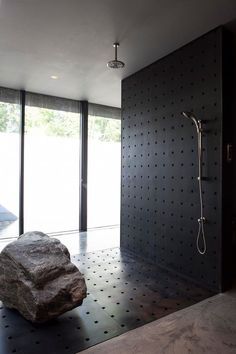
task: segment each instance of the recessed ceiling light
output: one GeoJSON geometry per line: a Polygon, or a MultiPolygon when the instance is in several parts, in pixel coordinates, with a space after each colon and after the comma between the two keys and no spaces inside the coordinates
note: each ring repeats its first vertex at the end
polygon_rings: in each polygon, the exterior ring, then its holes
{"type": "Polygon", "coordinates": [[[58,79],[58,76],[54,75],[51,75],[50,78],[55,80],[58,79]]]}

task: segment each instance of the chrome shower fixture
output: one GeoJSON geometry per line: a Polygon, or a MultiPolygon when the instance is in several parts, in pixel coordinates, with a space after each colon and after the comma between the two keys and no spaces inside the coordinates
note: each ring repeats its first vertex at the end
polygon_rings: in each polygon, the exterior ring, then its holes
{"type": "Polygon", "coordinates": [[[107,65],[109,68],[116,69],[123,68],[125,66],[124,62],[118,60],[117,57],[117,49],[119,46],[119,42],[118,44],[117,42],[113,44],[113,46],[115,49],[115,59],[108,62],[107,65]]]}
{"type": "Polygon", "coordinates": [[[198,134],[202,129],[202,122],[201,120],[197,120],[197,118],[192,114],[194,113],[188,112],[183,111],[182,113],[184,117],[191,119],[194,123],[196,127],[198,134]]]}
{"type": "Polygon", "coordinates": [[[185,117],[192,120],[194,123],[196,127],[198,139],[198,178],[197,176],[199,189],[200,209],[200,218],[198,218],[198,223],[199,225],[197,238],[196,243],[197,249],[200,254],[205,254],[207,249],[205,236],[204,225],[206,221],[206,219],[203,214],[204,214],[203,205],[202,181],[202,135],[203,131],[202,126],[202,120],[198,120],[194,115],[192,112],[187,112],[185,111],[181,114],[185,117]],[[203,247],[203,249],[201,249],[199,244],[200,240],[200,237],[202,237],[203,247]]]}

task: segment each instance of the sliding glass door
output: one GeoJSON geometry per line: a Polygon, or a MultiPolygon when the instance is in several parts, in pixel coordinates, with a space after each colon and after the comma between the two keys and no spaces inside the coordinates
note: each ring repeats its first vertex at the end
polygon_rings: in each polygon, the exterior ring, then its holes
{"type": "Polygon", "coordinates": [[[24,189],[25,193],[24,202],[24,231],[39,230],[48,233],[61,233],[79,229],[79,147],[80,117],[78,103],[73,101],[60,100],[54,101],[45,96],[29,94],[26,99],[25,132],[25,185],[24,189]]]}
{"type": "Polygon", "coordinates": [[[89,115],[88,120],[88,228],[116,225],[120,224],[120,179],[121,157],[121,123],[120,119],[117,119],[94,115],[89,115]]]}
{"type": "Polygon", "coordinates": [[[0,88],[0,167],[1,165],[0,172],[0,238],[17,237],[19,229],[19,223],[18,219],[19,215],[19,142],[20,120],[20,96],[18,92],[13,90],[0,88]]]}

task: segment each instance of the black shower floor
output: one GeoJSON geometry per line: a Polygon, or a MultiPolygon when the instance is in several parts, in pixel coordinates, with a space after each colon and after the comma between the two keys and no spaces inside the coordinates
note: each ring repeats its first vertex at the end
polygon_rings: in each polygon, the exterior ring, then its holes
{"type": "Polygon", "coordinates": [[[133,329],[202,300],[214,294],[199,287],[153,265],[146,264],[125,251],[118,248],[104,250],[88,253],[83,253],[72,257],[72,261],[77,265],[85,277],[88,289],[88,295],[82,306],[66,313],[55,320],[43,325],[34,325],[26,321],[15,311],[10,310],[0,305],[0,354],[16,353],[23,354],[58,354],[65,353],[74,354],[89,347],[133,329]]]}

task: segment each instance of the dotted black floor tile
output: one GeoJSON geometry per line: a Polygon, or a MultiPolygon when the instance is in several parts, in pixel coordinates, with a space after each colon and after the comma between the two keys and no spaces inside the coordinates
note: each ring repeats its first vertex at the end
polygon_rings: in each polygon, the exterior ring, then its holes
{"type": "Polygon", "coordinates": [[[88,295],[82,306],[69,312],[50,322],[42,325],[33,325],[20,316],[17,311],[8,309],[0,305],[0,354],[16,353],[21,354],[59,354],[63,353],[73,354],[101,342],[116,336],[207,298],[213,294],[199,287],[153,265],[149,265],[125,251],[118,248],[111,249],[82,254],[72,257],[72,261],[77,265],[85,277],[88,290],[88,295]]]}

